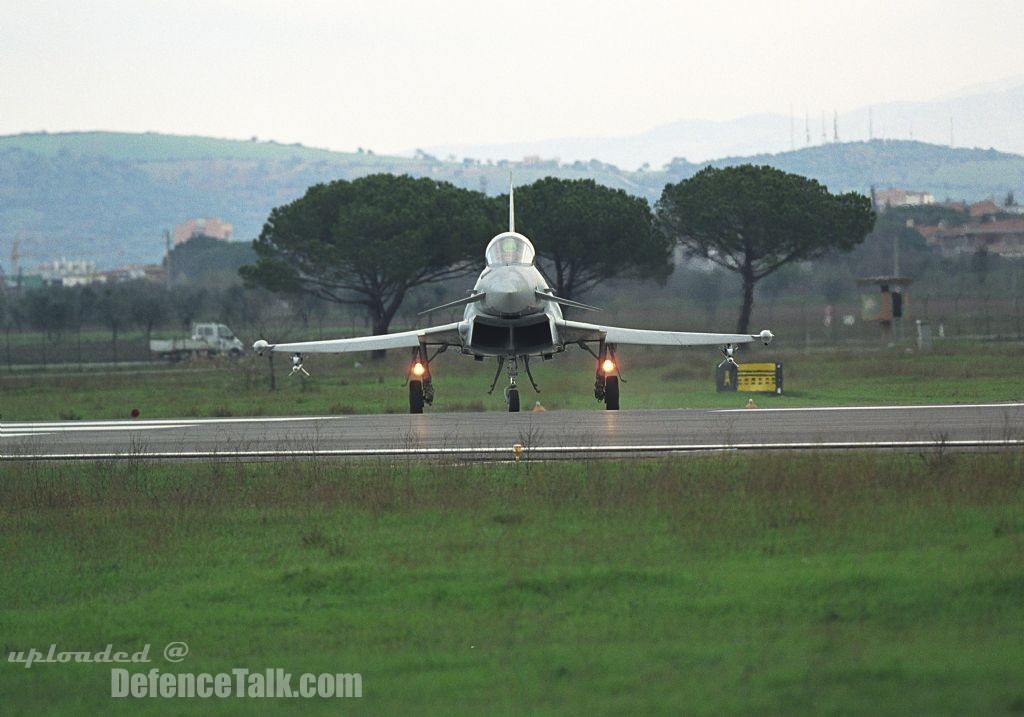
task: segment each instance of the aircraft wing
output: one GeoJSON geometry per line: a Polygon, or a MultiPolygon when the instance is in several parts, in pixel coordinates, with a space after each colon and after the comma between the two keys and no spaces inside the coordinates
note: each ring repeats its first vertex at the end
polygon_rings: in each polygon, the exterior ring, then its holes
{"type": "Polygon", "coordinates": [[[560,338],[566,344],[585,342],[604,341],[611,344],[624,345],[694,346],[707,345],[742,344],[758,341],[769,343],[774,336],[768,330],[755,335],[681,332],[633,329],[591,324],[566,320],[558,323],[560,338]]]}
{"type": "Polygon", "coordinates": [[[257,352],[267,351],[298,353],[341,353],[415,347],[423,345],[461,345],[461,338],[458,329],[458,322],[434,327],[381,335],[329,340],[272,344],[262,340],[256,342],[253,347],[257,352]]]}

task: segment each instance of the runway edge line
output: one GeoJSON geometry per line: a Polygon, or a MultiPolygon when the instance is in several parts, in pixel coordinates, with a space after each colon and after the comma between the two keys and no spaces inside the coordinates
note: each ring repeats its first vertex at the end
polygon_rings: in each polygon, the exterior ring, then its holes
{"type": "MultiPolygon", "coordinates": [[[[573,457],[593,455],[691,453],[741,451],[872,450],[930,448],[1005,448],[1024,447],[1024,439],[998,439],[994,440],[937,440],[901,441],[768,443],[648,445],[588,446],[523,446],[523,457],[573,457]]],[[[142,451],[132,452],[25,454],[0,454],[0,461],[51,461],[186,460],[248,458],[311,458],[449,456],[509,457],[513,452],[512,446],[499,447],[455,448],[331,449],[188,451],[182,452],[142,451]]]]}

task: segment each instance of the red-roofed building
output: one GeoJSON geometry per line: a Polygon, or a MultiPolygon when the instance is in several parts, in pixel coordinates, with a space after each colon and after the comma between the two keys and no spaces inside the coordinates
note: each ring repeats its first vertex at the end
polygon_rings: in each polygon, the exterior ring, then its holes
{"type": "Polygon", "coordinates": [[[974,203],[969,206],[969,213],[971,217],[980,217],[998,214],[1003,211],[1003,208],[999,206],[994,202],[990,200],[974,203]]]}
{"type": "Polygon", "coordinates": [[[972,254],[982,250],[1008,258],[1024,258],[1024,218],[1009,219],[970,224],[957,227],[919,227],[918,229],[929,245],[939,249],[944,256],[954,256],[964,254],[972,254]]]}

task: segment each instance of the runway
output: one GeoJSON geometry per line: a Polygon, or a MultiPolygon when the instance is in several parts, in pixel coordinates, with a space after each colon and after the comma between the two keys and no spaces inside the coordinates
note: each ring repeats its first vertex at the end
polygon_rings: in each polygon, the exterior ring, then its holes
{"type": "Polygon", "coordinates": [[[520,444],[528,457],[555,458],[726,450],[802,450],[811,449],[1023,446],[1024,442],[1024,402],[976,405],[898,406],[729,410],[706,409],[521,413],[454,413],[309,417],[40,422],[6,422],[0,425],[0,457],[4,460],[54,460],[138,458],[167,459],[223,457],[278,458],[302,456],[402,456],[449,455],[488,459],[511,459],[514,444],[520,444]]]}

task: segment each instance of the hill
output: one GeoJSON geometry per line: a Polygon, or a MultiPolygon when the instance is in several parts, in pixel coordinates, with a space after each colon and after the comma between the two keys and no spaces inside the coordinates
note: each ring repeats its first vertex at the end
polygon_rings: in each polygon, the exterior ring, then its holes
{"type": "Polygon", "coordinates": [[[780,151],[822,143],[837,132],[841,139],[852,141],[876,138],[917,140],[935,144],[955,143],[961,146],[995,147],[1010,153],[1024,153],[1024,77],[1019,76],[998,83],[963,89],[952,95],[922,102],[893,102],[861,107],[833,117],[833,113],[801,112],[799,118],[769,113],[750,115],[728,120],[680,119],[634,135],[593,138],[575,137],[500,144],[449,144],[427,149],[441,156],[453,155],[495,159],[536,155],[570,161],[595,157],[622,167],[635,168],[645,163],[658,167],[678,156],[706,162],[718,157],[780,151]]]}
{"type": "Polygon", "coordinates": [[[945,198],[974,200],[990,197],[1001,198],[1011,189],[1018,193],[1024,182],[1024,157],[990,150],[952,148],[912,141],[896,140],[875,140],[870,142],[854,142],[821,145],[786,153],[727,158],[699,164],[676,160],[666,168],[666,180],[674,182],[690,176],[701,168],[708,165],[719,167],[744,163],[767,164],[789,172],[815,178],[834,191],[856,191],[867,193],[871,188],[902,187],[932,192],[940,202],[945,198]]]}
{"type": "Polygon", "coordinates": [[[340,178],[350,179],[379,171],[430,177],[494,194],[506,191],[510,169],[518,185],[543,177],[588,178],[656,201],[664,185],[691,176],[704,166],[756,162],[817,178],[834,190],[868,191],[870,187],[901,186],[933,192],[938,198],[1002,197],[1009,189],[1024,197],[1024,157],[987,150],[952,149],[918,142],[880,141],[822,145],[780,154],[725,158],[704,164],[675,160],[660,171],[626,171],[596,160],[560,164],[552,160],[523,163],[441,160],[421,152],[414,157],[381,156],[368,152],[344,153],[265,141],[245,141],[163,135],[91,132],[59,134],[26,134],[0,137],[0,261],[9,256],[12,241],[19,241],[26,266],[61,256],[92,259],[105,266],[158,260],[163,251],[162,231],[189,217],[219,217],[234,224],[236,240],[248,241],[257,235],[271,208],[301,196],[309,185],[340,178]]]}

